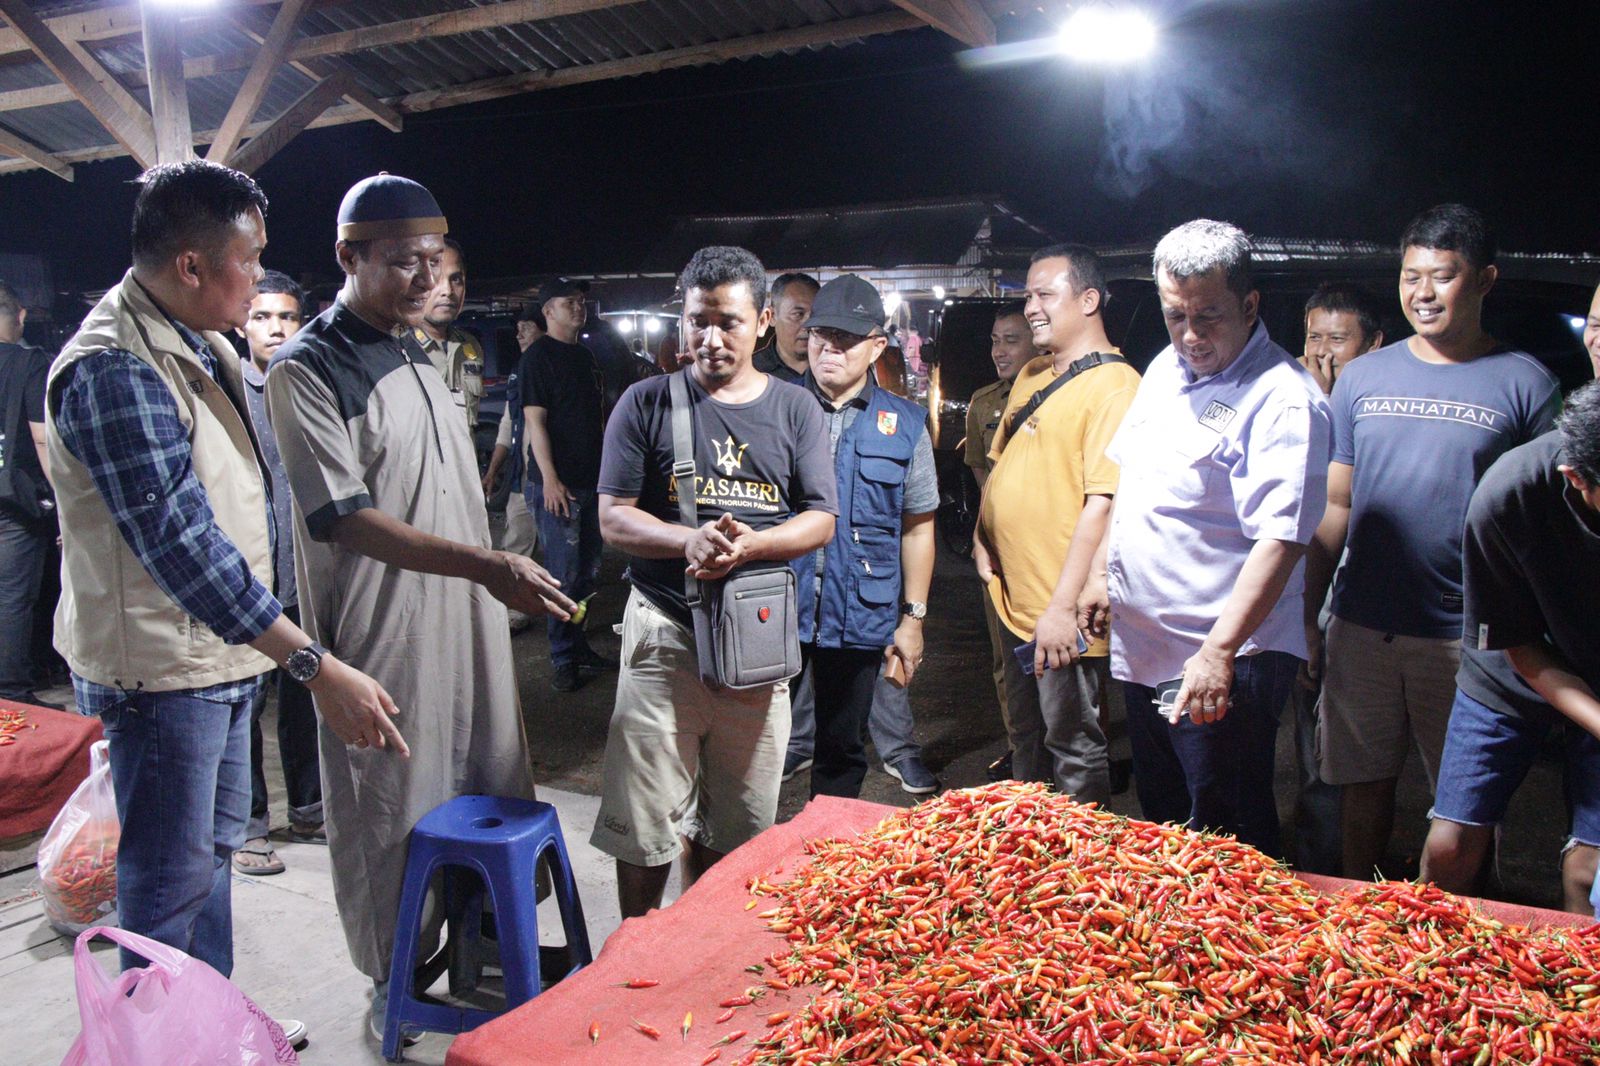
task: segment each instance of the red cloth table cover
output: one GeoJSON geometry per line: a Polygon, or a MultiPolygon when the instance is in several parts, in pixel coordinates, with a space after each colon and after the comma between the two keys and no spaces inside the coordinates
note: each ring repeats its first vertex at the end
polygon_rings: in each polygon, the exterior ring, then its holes
{"type": "MultiPolygon", "coordinates": [[[[714,1024],[720,1002],[763,980],[746,970],[786,943],[757,916],[770,902],[747,910],[749,879],[782,869],[778,882],[804,859],[805,840],[850,835],[869,829],[899,808],[853,800],[819,796],[790,822],[772,827],[716,865],[674,904],[641,918],[628,920],[607,940],[594,963],[524,1005],[456,1039],[447,1053],[446,1066],[604,1066],[700,1064],[716,1039],[743,1028],[751,1035],[724,1050],[719,1063],[736,1060],[765,1029],[766,1015],[812,999],[815,988],[772,991],[722,1025],[714,1024]],[[618,987],[633,977],[660,980],[660,986],[637,991],[618,987]],[[680,1024],[689,1010],[695,1017],[687,1044],[680,1039],[680,1024]],[[635,1019],[661,1031],[657,1042],[632,1028],[635,1019]],[[592,1047],[588,1034],[592,1022],[601,1025],[600,1045],[592,1047]]],[[[1530,924],[1586,925],[1584,916],[1484,901],[1482,907],[1500,920],[1530,924]]],[[[1299,875],[1320,892],[1343,892],[1359,884],[1341,879],[1299,875]]]]}
{"type": "Polygon", "coordinates": [[[89,747],[103,735],[99,719],[0,699],[0,709],[25,711],[30,727],[17,734],[16,743],[0,747],[0,840],[46,829],[76,788],[89,773],[89,747]]]}

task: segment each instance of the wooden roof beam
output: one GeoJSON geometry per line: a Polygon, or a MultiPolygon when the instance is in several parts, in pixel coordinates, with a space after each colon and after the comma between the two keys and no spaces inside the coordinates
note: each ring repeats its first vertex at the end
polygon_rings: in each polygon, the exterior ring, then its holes
{"type": "Polygon", "coordinates": [[[193,138],[180,39],[180,20],[175,12],[148,3],[144,8],[143,39],[146,69],[150,76],[149,89],[158,163],[174,163],[194,158],[193,138]]]}
{"type": "Polygon", "coordinates": [[[264,100],[271,83],[294,41],[294,29],[309,0],[285,0],[276,15],[255,59],[219,128],[218,137],[210,146],[206,159],[224,163],[239,145],[244,128],[255,115],[264,100]]]}
{"type": "MultiPolygon", "coordinates": [[[[71,14],[47,16],[44,21],[55,34],[64,41],[82,42],[137,35],[142,32],[141,9],[137,1],[97,7],[71,14]]],[[[0,57],[33,51],[27,40],[12,27],[0,27],[0,57]]],[[[279,0],[229,0],[232,6],[256,6],[279,3],[279,0]]],[[[216,18],[220,12],[213,10],[197,10],[185,13],[186,18],[216,18]]]]}
{"type": "Polygon", "coordinates": [[[996,30],[993,22],[977,0],[892,0],[896,5],[927,23],[970,47],[993,46],[996,42],[996,30]]]}
{"type": "Polygon", "coordinates": [[[346,93],[351,77],[349,72],[341,71],[313,86],[270,124],[233,153],[228,162],[231,167],[251,174],[271,158],[346,93]]]}
{"type": "MultiPolygon", "coordinates": [[[[372,119],[395,133],[402,132],[404,120],[402,114],[380,97],[362,88],[353,79],[345,96],[347,101],[366,111],[372,119]]],[[[344,64],[335,59],[309,59],[289,63],[297,70],[311,78],[319,80],[333,76],[337,72],[350,69],[344,64]]],[[[239,30],[260,43],[265,42],[265,37],[247,21],[235,18],[234,23],[239,30]]]]}
{"type": "Polygon", "coordinates": [[[74,173],[70,164],[30,141],[0,126],[0,152],[30,161],[69,182],[74,180],[74,173]]]}
{"type": "Polygon", "coordinates": [[[129,114],[84,64],[31,8],[26,0],[0,0],[0,12],[56,76],[142,167],[151,165],[156,159],[156,137],[152,121],[129,114]]]}
{"type": "MultiPolygon", "coordinates": [[[[676,68],[710,64],[783,51],[843,44],[873,36],[923,28],[927,24],[906,12],[892,11],[836,22],[694,46],[598,64],[484,80],[442,90],[418,92],[388,101],[400,113],[409,114],[523,93],[621,77],[638,76],[676,68]]],[[[318,128],[368,120],[368,114],[356,105],[330,107],[305,127],[318,128]]],[[[103,160],[126,154],[115,145],[104,145],[58,153],[61,159],[73,163],[103,160]]],[[[33,168],[31,163],[19,160],[0,163],[0,175],[33,168]]],[[[214,138],[214,133],[198,133],[196,139],[204,144],[214,138]]]]}

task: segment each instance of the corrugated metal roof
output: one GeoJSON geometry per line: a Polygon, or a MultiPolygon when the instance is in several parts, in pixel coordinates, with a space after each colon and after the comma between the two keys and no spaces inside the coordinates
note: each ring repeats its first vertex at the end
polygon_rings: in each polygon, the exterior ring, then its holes
{"type": "MultiPolygon", "coordinates": [[[[799,31],[871,16],[874,22],[861,30],[874,33],[916,28],[919,24],[891,0],[619,0],[615,4],[533,21],[385,45],[323,58],[351,70],[357,85],[403,111],[410,109],[405,98],[526,75],[553,74],[786,31],[799,31]]],[[[69,98],[45,64],[24,52],[0,58],[0,125],[69,160],[106,157],[112,138],[80,102],[69,98]],[[35,99],[41,90],[54,95],[52,102],[16,111],[6,107],[35,99]],[[32,96],[6,96],[31,89],[32,96]]],[[[227,68],[187,79],[191,123],[198,134],[220,125],[243,79],[258,36],[269,29],[276,8],[263,0],[249,0],[213,14],[185,19],[181,44],[188,63],[212,57],[212,65],[227,68]]],[[[499,0],[362,0],[311,4],[297,27],[297,37],[313,38],[454,12],[499,7],[499,0]]],[[[137,32],[82,44],[142,104],[146,101],[143,44],[137,32]]],[[[284,111],[316,81],[287,64],[275,74],[256,120],[269,120],[284,111]]],[[[776,39],[771,49],[738,50],[740,57],[855,41],[843,27],[838,38],[776,39]]],[[[33,0],[32,9],[46,17],[127,5],[33,0]]],[[[18,169],[22,162],[0,158],[0,173],[18,169]]],[[[439,99],[416,100],[415,109],[440,106],[439,99]]],[[[537,87],[536,81],[512,90],[537,87]]]]}

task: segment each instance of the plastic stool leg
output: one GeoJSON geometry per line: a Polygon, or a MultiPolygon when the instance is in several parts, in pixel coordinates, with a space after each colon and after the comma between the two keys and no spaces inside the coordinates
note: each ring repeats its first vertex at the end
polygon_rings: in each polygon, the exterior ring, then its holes
{"type": "Polygon", "coordinates": [[[388,993],[384,1023],[383,1054],[389,1062],[402,1062],[401,1024],[408,1003],[413,1001],[412,984],[426,895],[433,871],[443,863],[443,856],[436,852],[424,851],[410,855],[399,907],[395,941],[389,974],[388,993]],[[412,864],[417,861],[422,861],[420,870],[412,864]]]}
{"type": "Polygon", "coordinates": [[[553,849],[555,861],[548,863],[552,873],[553,889],[557,899],[572,965],[569,974],[593,961],[586,925],[571,863],[561,834],[558,829],[540,849],[541,855],[553,849]]]}

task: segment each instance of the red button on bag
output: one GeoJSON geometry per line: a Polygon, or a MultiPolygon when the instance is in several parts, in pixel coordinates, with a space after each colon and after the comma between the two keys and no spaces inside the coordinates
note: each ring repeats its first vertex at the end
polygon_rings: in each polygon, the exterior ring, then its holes
{"type": "Polygon", "coordinates": [[[770,608],[766,607],[761,607],[758,611],[758,620],[764,623],[768,621],[770,617],[770,608]]]}

